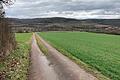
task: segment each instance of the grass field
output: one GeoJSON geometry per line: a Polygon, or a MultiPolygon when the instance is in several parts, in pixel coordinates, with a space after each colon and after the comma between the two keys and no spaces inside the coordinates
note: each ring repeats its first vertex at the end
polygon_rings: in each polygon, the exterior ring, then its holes
{"type": "Polygon", "coordinates": [[[101,72],[102,74],[108,77],[113,80],[120,80],[120,36],[116,35],[98,34],[94,33],[80,32],[43,32],[38,34],[41,36],[51,44],[59,50],[63,50],[68,52],[63,54],[73,56],[76,58],[82,61],[90,66],[94,69],[94,68],[101,72]]]}
{"type": "Polygon", "coordinates": [[[28,42],[28,39],[29,41],[32,35],[32,33],[17,33],[16,36],[16,41],[19,43],[23,43],[28,42]]]}
{"type": "Polygon", "coordinates": [[[2,80],[27,80],[28,69],[29,65],[29,53],[30,45],[28,43],[32,34],[30,33],[17,33],[16,36],[17,45],[17,49],[14,51],[9,55],[2,61],[1,60],[0,67],[0,75],[1,73],[0,78],[2,80]]]}

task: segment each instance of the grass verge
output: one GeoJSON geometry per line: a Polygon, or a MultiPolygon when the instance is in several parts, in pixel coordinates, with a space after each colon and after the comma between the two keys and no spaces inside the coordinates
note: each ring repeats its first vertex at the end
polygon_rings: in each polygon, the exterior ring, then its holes
{"type": "Polygon", "coordinates": [[[48,50],[41,41],[39,36],[37,35],[35,35],[35,37],[37,41],[37,43],[42,52],[46,55],[48,54],[48,50]]]}
{"type": "Polygon", "coordinates": [[[15,50],[4,59],[5,60],[0,61],[0,80],[27,80],[28,76],[27,77],[28,72],[29,62],[29,55],[30,45],[28,43],[30,39],[31,35],[30,33],[25,34],[27,33],[22,34],[24,33],[18,34],[20,33],[16,34],[16,39],[18,43],[17,46],[16,50],[15,50]]]}

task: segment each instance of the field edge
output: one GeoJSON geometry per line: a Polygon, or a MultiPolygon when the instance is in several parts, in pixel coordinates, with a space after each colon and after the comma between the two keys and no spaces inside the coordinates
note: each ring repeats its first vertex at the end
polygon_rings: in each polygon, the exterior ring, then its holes
{"type": "Polygon", "coordinates": [[[46,41],[48,43],[57,50],[70,59],[74,62],[80,66],[78,67],[80,67],[86,71],[87,72],[98,78],[100,80],[112,80],[102,74],[96,69],[91,66],[90,66],[79,59],[75,58],[74,56],[69,54],[68,52],[61,48],[53,44],[45,39],[39,35],[39,33],[35,33],[37,34],[36,36],[37,42],[37,43],[39,46],[39,47],[47,57],[48,51],[45,47],[43,43],[41,41],[39,37],[38,39],[38,36],[37,35],[38,35],[46,41]]]}

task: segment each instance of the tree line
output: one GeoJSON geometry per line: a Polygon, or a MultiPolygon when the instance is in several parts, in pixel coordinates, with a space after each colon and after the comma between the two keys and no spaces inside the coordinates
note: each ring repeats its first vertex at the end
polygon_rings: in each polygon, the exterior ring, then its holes
{"type": "Polygon", "coordinates": [[[13,4],[13,1],[11,0],[0,0],[0,59],[4,58],[5,56],[9,54],[12,49],[15,48],[15,36],[13,32],[12,34],[12,30],[10,26],[8,25],[9,21],[8,21],[6,17],[5,19],[5,11],[3,5],[9,6],[9,5],[13,4]]]}

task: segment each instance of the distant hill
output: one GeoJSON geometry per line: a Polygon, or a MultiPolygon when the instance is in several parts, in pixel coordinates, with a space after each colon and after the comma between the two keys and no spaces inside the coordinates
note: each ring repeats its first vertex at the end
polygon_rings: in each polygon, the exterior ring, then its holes
{"type": "Polygon", "coordinates": [[[44,23],[64,23],[62,22],[66,23],[64,22],[69,23],[73,22],[71,23],[75,22],[77,22],[81,21],[76,19],[64,18],[55,17],[53,18],[41,18],[27,19],[20,19],[14,18],[10,18],[10,22],[12,20],[14,22],[20,24],[31,24],[44,23]]]}
{"type": "Polygon", "coordinates": [[[10,25],[13,29],[13,32],[32,32],[47,31],[81,31],[90,32],[105,33],[116,34],[120,34],[120,19],[86,19],[82,20],[67,18],[55,17],[53,18],[42,18],[26,19],[21,19],[13,18],[9,18],[9,22],[10,21],[13,23],[10,25]]]}
{"type": "Polygon", "coordinates": [[[108,25],[116,26],[120,27],[120,19],[85,19],[87,20],[83,20],[89,23],[95,23],[99,24],[108,25]]]}
{"type": "Polygon", "coordinates": [[[27,19],[21,19],[13,18],[9,20],[17,24],[32,24],[45,23],[83,23],[83,22],[87,24],[87,23],[92,24],[93,23],[97,24],[108,25],[120,27],[120,19],[87,19],[81,20],[68,18],[55,17],[51,18],[41,18],[27,19]]]}

